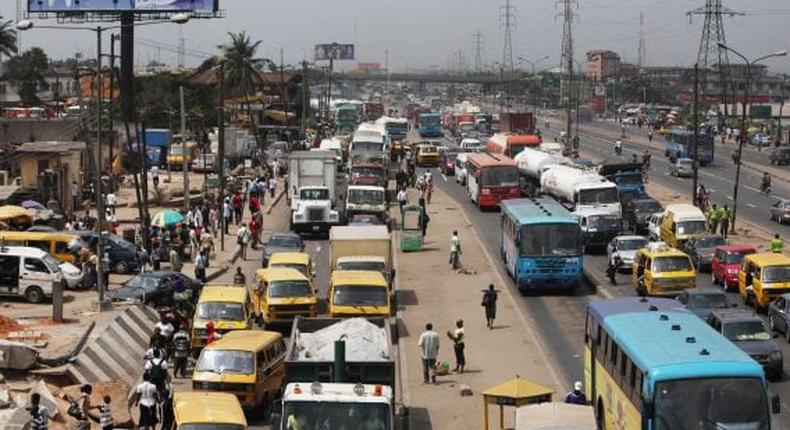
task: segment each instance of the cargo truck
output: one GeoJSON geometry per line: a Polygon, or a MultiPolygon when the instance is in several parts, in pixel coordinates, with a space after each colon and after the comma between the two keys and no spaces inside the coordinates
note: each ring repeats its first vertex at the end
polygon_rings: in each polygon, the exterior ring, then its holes
{"type": "Polygon", "coordinates": [[[295,152],[288,155],[288,188],[287,195],[291,209],[291,229],[297,233],[328,233],[331,226],[339,223],[340,219],[336,181],[337,162],[335,153],[331,151],[316,150],[295,152]]]}
{"type": "Polygon", "coordinates": [[[294,321],[287,346],[285,362],[285,388],[276,428],[283,430],[310,428],[363,428],[367,425],[377,429],[390,430],[400,427],[396,421],[405,417],[407,409],[395,401],[395,366],[392,348],[391,328],[386,318],[352,319],[308,318],[297,317],[294,321]]]}
{"type": "Polygon", "coordinates": [[[571,210],[578,210],[584,208],[598,208],[606,210],[609,214],[621,215],[621,207],[616,185],[594,172],[570,166],[559,165],[547,169],[541,176],[541,191],[552,196],[556,199],[569,205],[571,210]]]}
{"type": "Polygon", "coordinates": [[[335,226],[330,229],[330,248],[331,270],[372,270],[380,272],[387,280],[391,291],[395,274],[392,261],[392,248],[391,235],[385,226],[335,226]]]}
{"type": "Polygon", "coordinates": [[[532,113],[500,113],[499,130],[500,132],[521,133],[525,133],[530,134],[534,132],[535,128],[535,121],[532,113]]]}
{"type": "Polygon", "coordinates": [[[600,174],[616,184],[621,202],[624,201],[647,196],[642,174],[642,164],[637,162],[628,161],[619,156],[618,158],[605,160],[597,169],[600,174]]]}

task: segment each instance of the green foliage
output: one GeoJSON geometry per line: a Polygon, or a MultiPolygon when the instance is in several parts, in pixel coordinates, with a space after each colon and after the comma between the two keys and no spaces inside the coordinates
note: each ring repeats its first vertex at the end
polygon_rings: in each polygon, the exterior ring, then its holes
{"type": "Polygon", "coordinates": [[[10,20],[2,22],[3,18],[4,17],[0,16],[0,54],[9,57],[17,53],[17,37],[13,21],[10,20]]]}
{"type": "Polygon", "coordinates": [[[8,60],[6,64],[6,74],[10,81],[17,83],[19,87],[19,93],[22,103],[26,105],[38,105],[40,101],[36,93],[39,91],[46,90],[49,86],[43,77],[48,69],[49,61],[47,56],[41,48],[35,47],[19,55],[15,56],[8,60]]]}
{"type": "Polygon", "coordinates": [[[229,93],[242,96],[246,99],[254,89],[256,85],[261,85],[259,71],[255,64],[255,55],[261,41],[252,42],[247,33],[243,31],[238,33],[228,33],[230,37],[230,43],[219,46],[223,53],[225,64],[225,83],[229,93]]]}
{"type": "Polygon", "coordinates": [[[185,103],[185,108],[187,116],[187,128],[193,130],[216,125],[217,118],[215,89],[211,86],[192,82],[183,82],[168,72],[164,72],[138,79],[137,83],[140,112],[140,119],[150,128],[165,128],[178,129],[180,122],[180,111],[179,86],[184,85],[185,103]]]}

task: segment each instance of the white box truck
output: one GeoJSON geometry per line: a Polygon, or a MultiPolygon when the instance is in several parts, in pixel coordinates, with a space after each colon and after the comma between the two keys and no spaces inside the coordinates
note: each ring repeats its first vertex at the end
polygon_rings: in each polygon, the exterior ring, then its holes
{"type": "Polygon", "coordinates": [[[333,151],[318,151],[303,151],[291,153],[288,157],[288,185],[287,196],[292,211],[291,216],[291,229],[297,233],[320,233],[327,234],[332,225],[339,224],[340,216],[337,210],[337,183],[336,179],[337,161],[333,151]]]}

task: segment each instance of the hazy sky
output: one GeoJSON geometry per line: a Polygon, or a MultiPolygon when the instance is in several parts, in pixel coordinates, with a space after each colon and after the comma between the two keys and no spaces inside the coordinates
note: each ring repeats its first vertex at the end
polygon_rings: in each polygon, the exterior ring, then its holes
{"type": "MultiPolygon", "coordinates": [[[[220,0],[227,18],[212,20],[194,20],[182,27],[169,24],[143,27],[136,30],[138,37],[174,46],[178,44],[179,32],[183,32],[187,49],[208,53],[217,52],[216,46],[227,41],[227,32],[245,30],[256,40],[263,40],[262,56],[279,59],[279,49],[284,48],[286,63],[293,63],[312,53],[312,44],[330,42],[357,43],[357,62],[384,62],[384,50],[389,49],[391,68],[399,70],[408,68],[447,67],[460,49],[470,67],[474,64],[474,33],[479,30],[484,38],[483,63],[491,64],[502,59],[503,32],[499,20],[499,9],[505,0],[298,0],[278,1],[256,0],[220,0]]],[[[579,0],[574,28],[575,58],[581,60],[585,51],[592,49],[613,49],[626,60],[636,62],[640,11],[644,12],[648,65],[690,65],[695,61],[703,22],[703,16],[695,16],[690,24],[685,12],[703,5],[703,0],[579,0]]],[[[725,0],[726,7],[746,12],[748,16],[726,17],[725,24],[728,43],[750,57],[790,48],[790,3],[786,0],[725,0]]],[[[554,0],[511,0],[517,10],[516,28],[513,34],[513,55],[532,59],[550,56],[540,67],[556,66],[561,50],[562,22],[554,18],[558,11],[554,0]]],[[[23,33],[23,47],[42,46],[54,58],[64,58],[80,52],[87,56],[95,56],[95,39],[90,32],[59,31],[35,29],[23,33]]],[[[173,65],[176,61],[176,54],[165,49],[160,50],[138,43],[136,58],[138,64],[157,58],[173,65]]],[[[0,0],[0,14],[11,19],[15,17],[16,0],[0,0]]],[[[790,58],[768,60],[770,69],[790,72],[790,58]]],[[[188,55],[187,64],[200,63],[200,58],[188,55]]],[[[53,19],[45,24],[56,25],[53,19]]]]}

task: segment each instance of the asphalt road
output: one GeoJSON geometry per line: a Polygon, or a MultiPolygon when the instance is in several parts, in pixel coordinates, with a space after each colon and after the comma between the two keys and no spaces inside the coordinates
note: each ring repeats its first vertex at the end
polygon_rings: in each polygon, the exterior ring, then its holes
{"type": "MultiPolygon", "coordinates": [[[[577,380],[583,380],[583,340],[585,309],[591,300],[634,295],[628,274],[617,275],[617,285],[609,285],[605,278],[606,256],[587,254],[585,258],[585,269],[590,276],[581,287],[572,293],[564,294],[541,293],[525,296],[519,303],[518,311],[536,323],[537,331],[550,356],[555,358],[554,367],[568,385],[577,380]]],[[[457,184],[452,176],[446,177],[435,172],[434,176],[436,185],[453,198],[462,206],[482,240],[487,251],[498,260],[499,250],[499,212],[482,212],[469,201],[464,187],[457,184]]],[[[790,238],[790,226],[780,226],[768,220],[766,206],[773,203],[774,199],[760,194],[755,186],[760,177],[742,171],[745,186],[741,191],[741,202],[745,203],[739,215],[746,220],[770,231],[777,231],[790,238]]],[[[727,202],[731,184],[724,175],[729,174],[730,166],[715,163],[702,171],[704,183],[715,190],[711,198],[717,203],[727,202]]],[[[692,182],[688,179],[677,179],[668,175],[668,163],[664,156],[653,151],[652,179],[667,187],[680,193],[690,193],[692,182]]],[[[783,412],[774,419],[775,428],[790,428],[790,377],[786,374],[782,380],[770,384],[770,390],[783,399],[783,412]]],[[[601,158],[608,156],[612,150],[612,143],[583,135],[581,144],[584,149],[601,158]]],[[[712,286],[708,273],[698,274],[697,285],[701,287],[712,286]]],[[[790,345],[782,339],[777,339],[785,355],[790,361],[790,345]]],[[[730,301],[742,305],[742,301],[736,293],[729,293],[730,301]]],[[[626,151],[643,152],[645,148],[626,146],[626,151]]],[[[511,282],[509,286],[518,298],[517,289],[511,282]]],[[[454,146],[454,141],[446,139],[448,147],[454,146]]],[[[501,265],[498,269],[508,279],[501,265]]]]}

